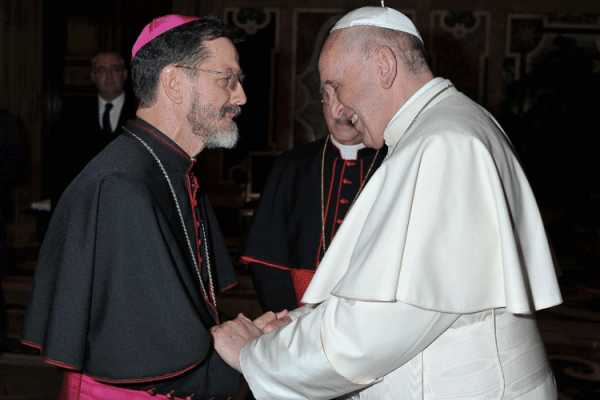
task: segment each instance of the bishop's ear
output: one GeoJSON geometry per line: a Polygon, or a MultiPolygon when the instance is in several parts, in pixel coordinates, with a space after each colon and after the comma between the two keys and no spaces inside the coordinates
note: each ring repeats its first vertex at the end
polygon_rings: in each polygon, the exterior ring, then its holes
{"type": "Polygon", "coordinates": [[[160,74],[160,84],[166,96],[172,101],[179,104],[183,101],[184,95],[183,91],[184,89],[184,75],[180,68],[178,68],[172,65],[168,65],[163,68],[160,74]]]}
{"type": "Polygon", "coordinates": [[[384,89],[388,89],[392,86],[397,75],[397,71],[398,61],[395,54],[390,47],[386,46],[380,46],[376,51],[379,78],[382,86],[384,89]]]}

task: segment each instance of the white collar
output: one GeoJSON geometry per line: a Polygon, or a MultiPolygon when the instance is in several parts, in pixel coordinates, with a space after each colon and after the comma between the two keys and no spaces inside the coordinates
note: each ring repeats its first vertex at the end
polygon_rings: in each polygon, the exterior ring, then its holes
{"type": "Polygon", "coordinates": [[[388,123],[387,126],[388,126],[411,104],[424,93],[429,89],[440,82],[441,82],[445,79],[441,77],[436,77],[431,80],[423,86],[408,99],[397,112],[388,123]]]}
{"type": "Polygon", "coordinates": [[[340,150],[341,156],[344,160],[357,160],[358,151],[364,148],[365,146],[362,142],[354,145],[345,145],[340,143],[335,140],[333,136],[330,136],[332,143],[340,150]]]}
{"type": "MultiPolygon", "coordinates": [[[[120,92],[122,93],[110,102],[113,106],[113,109],[120,110],[122,107],[124,103],[125,99],[125,92],[120,92]]],[[[105,105],[109,102],[104,99],[98,94],[99,103],[99,111],[104,112],[105,105]]]]}

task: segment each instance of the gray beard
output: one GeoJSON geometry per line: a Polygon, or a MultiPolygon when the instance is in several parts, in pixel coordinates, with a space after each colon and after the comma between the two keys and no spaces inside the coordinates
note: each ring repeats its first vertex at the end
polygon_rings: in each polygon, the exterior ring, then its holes
{"type": "Polygon", "coordinates": [[[220,130],[216,131],[212,134],[205,137],[205,148],[209,149],[212,148],[222,148],[229,149],[234,148],[239,138],[239,134],[237,124],[233,121],[230,126],[227,130],[220,130]]]}
{"type": "Polygon", "coordinates": [[[204,148],[222,148],[229,149],[235,146],[239,138],[238,128],[236,123],[232,122],[228,128],[224,129],[219,127],[217,122],[224,117],[227,112],[235,112],[237,117],[241,111],[240,106],[228,107],[224,107],[218,112],[211,103],[201,106],[195,98],[187,115],[187,119],[190,124],[194,134],[204,139],[204,148]]]}

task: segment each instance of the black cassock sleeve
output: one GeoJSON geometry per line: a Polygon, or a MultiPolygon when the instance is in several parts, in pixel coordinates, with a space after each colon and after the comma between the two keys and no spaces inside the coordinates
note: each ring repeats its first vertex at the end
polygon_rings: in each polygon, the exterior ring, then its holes
{"type": "Polygon", "coordinates": [[[288,270],[277,268],[256,263],[250,265],[253,283],[261,306],[264,312],[271,311],[278,312],[284,309],[291,310],[297,308],[296,296],[290,273],[288,270]]]}

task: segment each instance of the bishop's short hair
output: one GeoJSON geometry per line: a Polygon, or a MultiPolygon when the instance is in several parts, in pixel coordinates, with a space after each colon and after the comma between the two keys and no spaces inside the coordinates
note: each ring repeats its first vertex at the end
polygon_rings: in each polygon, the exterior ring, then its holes
{"type": "MultiPolygon", "coordinates": [[[[176,27],[158,36],[139,49],[132,60],[132,79],[134,93],[142,108],[152,106],[156,100],[156,91],[161,71],[168,65],[178,65],[199,66],[211,56],[209,49],[205,46],[207,42],[219,38],[229,38],[234,44],[242,41],[242,33],[237,29],[229,26],[213,16],[202,18],[176,27]]],[[[193,70],[186,69],[186,73],[195,74],[193,70]]]]}

